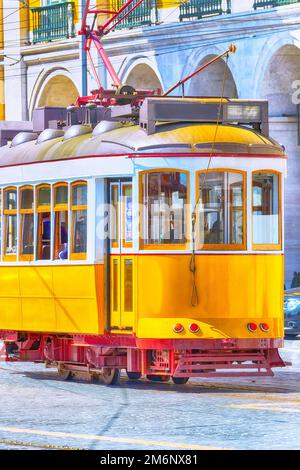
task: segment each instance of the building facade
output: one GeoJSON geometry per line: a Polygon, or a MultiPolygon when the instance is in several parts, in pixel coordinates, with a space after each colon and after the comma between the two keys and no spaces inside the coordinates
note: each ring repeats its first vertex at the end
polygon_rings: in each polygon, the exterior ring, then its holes
{"type": "MultiPolygon", "coordinates": [[[[160,88],[165,91],[176,82],[226,49],[231,42],[237,45],[237,53],[229,58],[225,95],[230,97],[268,99],[270,104],[270,135],[285,146],[289,157],[285,212],[286,232],[286,287],[290,286],[295,271],[300,271],[300,188],[298,182],[300,175],[300,160],[298,103],[300,96],[300,0],[187,0],[180,2],[168,0],[145,0],[139,8],[104,39],[105,48],[122,81],[138,88],[160,88]]],[[[77,0],[68,2],[56,0],[0,0],[2,18],[0,30],[0,120],[30,120],[34,108],[44,106],[66,106],[73,103],[78,95],[97,87],[89,69],[86,70],[81,37],[77,35],[81,19],[82,3],[77,0]]],[[[224,73],[225,61],[219,61],[186,84],[185,95],[220,95],[224,73]]],[[[99,62],[100,76],[104,87],[110,87],[110,79],[103,67],[99,62]]],[[[107,8],[111,9],[122,3],[122,0],[107,0],[107,8]]],[[[101,2],[101,7],[105,7],[105,2],[101,2]]]]}

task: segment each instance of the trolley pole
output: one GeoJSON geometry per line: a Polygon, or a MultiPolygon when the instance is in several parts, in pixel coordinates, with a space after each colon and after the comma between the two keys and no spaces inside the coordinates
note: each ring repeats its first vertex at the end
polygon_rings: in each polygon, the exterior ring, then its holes
{"type": "MultiPolygon", "coordinates": [[[[82,84],[82,96],[86,96],[87,94],[87,57],[84,48],[85,40],[85,36],[82,35],[81,40],[81,64],[82,84]]],[[[81,7],[81,15],[83,19],[83,17],[85,10],[85,6],[86,0],[82,0],[81,7]]]]}

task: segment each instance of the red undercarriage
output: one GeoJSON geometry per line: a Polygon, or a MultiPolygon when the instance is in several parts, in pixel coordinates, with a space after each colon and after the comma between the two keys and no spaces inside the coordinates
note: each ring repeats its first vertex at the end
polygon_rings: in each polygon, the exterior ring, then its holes
{"type": "Polygon", "coordinates": [[[4,340],[4,345],[0,351],[0,361],[20,361],[45,362],[47,366],[74,372],[87,372],[91,374],[97,374],[106,369],[125,369],[130,373],[134,373],[151,376],[171,376],[176,378],[199,377],[230,377],[253,376],[273,376],[272,368],[288,365],[279,357],[278,348],[283,346],[283,339],[198,339],[194,340],[150,339],[140,339],[133,336],[116,335],[108,334],[102,336],[92,335],[63,335],[39,333],[30,333],[0,330],[0,339],[4,340]]]}

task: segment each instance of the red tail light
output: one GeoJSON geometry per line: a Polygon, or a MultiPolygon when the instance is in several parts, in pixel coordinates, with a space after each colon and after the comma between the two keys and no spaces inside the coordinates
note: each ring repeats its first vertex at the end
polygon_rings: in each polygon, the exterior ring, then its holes
{"type": "Polygon", "coordinates": [[[268,332],[270,328],[269,328],[268,324],[264,323],[261,323],[260,325],[260,329],[264,332],[268,332]]]}
{"type": "Polygon", "coordinates": [[[176,333],[181,333],[184,329],[183,325],[179,323],[175,324],[173,327],[173,331],[176,333]]]}
{"type": "Polygon", "coordinates": [[[248,323],[247,327],[249,331],[253,333],[257,331],[258,328],[256,324],[251,322],[252,323],[248,323]]]}
{"type": "Polygon", "coordinates": [[[197,333],[199,330],[199,326],[197,324],[193,323],[189,325],[189,330],[193,333],[197,333]]]}

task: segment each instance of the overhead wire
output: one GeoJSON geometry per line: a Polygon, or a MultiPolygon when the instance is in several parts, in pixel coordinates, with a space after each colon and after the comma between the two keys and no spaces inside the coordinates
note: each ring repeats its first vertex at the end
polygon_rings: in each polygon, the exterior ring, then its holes
{"type": "MultiPolygon", "coordinates": [[[[253,29],[249,28],[243,28],[243,33],[237,36],[236,34],[236,30],[234,29],[231,30],[227,28],[226,30],[228,34],[234,33],[235,34],[228,39],[231,41],[237,42],[236,41],[248,38],[258,37],[260,38],[268,36],[270,31],[272,31],[276,28],[277,33],[284,32],[292,29],[295,27],[299,27],[300,21],[295,21],[295,22],[283,25],[279,27],[278,24],[274,24],[268,25],[267,30],[265,26],[259,27],[261,29],[257,30],[257,25],[255,31],[253,35],[253,29]]],[[[6,40],[4,45],[11,46],[19,46],[23,47],[26,45],[32,45],[30,44],[20,44],[20,39],[14,40],[6,40]]],[[[219,31],[213,32],[210,31],[209,33],[211,37],[210,42],[211,43],[216,44],[216,39],[213,38],[221,36],[219,31]]],[[[199,48],[199,44],[195,46],[190,46],[188,49],[199,48]]],[[[159,56],[164,54],[164,52],[156,53],[151,55],[155,55],[159,56]]],[[[185,50],[187,49],[184,45],[182,48],[177,48],[177,50],[185,50]]],[[[218,41],[219,43],[225,41],[218,41]]],[[[10,53],[11,56],[15,54],[10,53]]],[[[11,30],[14,31],[15,27],[11,30]]],[[[103,41],[106,41],[105,37],[103,41]]],[[[204,43],[208,45],[209,43],[204,43]]]]}
{"type": "Polygon", "coordinates": [[[217,134],[220,126],[221,118],[222,107],[224,100],[225,92],[225,88],[227,80],[228,70],[229,53],[228,51],[225,62],[223,78],[222,82],[220,99],[218,109],[217,119],[208,162],[206,170],[204,172],[204,177],[202,183],[200,178],[199,190],[199,194],[194,206],[192,214],[192,218],[191,222],[192,228],[192,252],[190,260],[189,269],[192,275],[192,282],[191,297],[190,302],[192,307],[197,307],[199,303],[199,297],[197,285],[197,280],[196,276],[197,268],[196,258],[197,242],[197,232],[196,225],[198,222],[198,208],[199,204],[202,199],[202,192],[205,188],[206,178],[211,165],[215,148],[217,138],[217,134]]]}
{"type": "MultiPolygon", "coordinates": [[[[243,23],[252,23],[255,19],[256,24],[261,22],[264,24],[269,21],[275,22],[268,27],[273,27],[278,24],[274,20],[274,18],[258,17],[254,16],[256,17],[242,18],[243,23]]],[[[165,20],[175,13],[175,11],[187,2],[186,0],[182,0],[178,2],[171,2],[163,5],[169,5],[171,9],[172,6],[176,9],[171,12],[163,19],[161,23],[165,23],[165,20]]],[[[236,18],[231,13],[227,15],[223,15],[222,18],[223,20],[230,19],[230,23],[234,25],[235,24],[240,24],[241,20],[240,18],[236,18]]],[[[210,16],[202,18],[201,17],[201,21],[211,20],[214,19],[218,19],[221,15],[210,15],[210,16]]],[[[6,22],[6,24],[18,24],[23,22],[27,23],[28,20],[23,20],[19,19],[11,22],[6,22]]],[[[287,26],[296,26],[300,24],[299,20],[287,23],[287,26]]],[[[3,18],[3,21],[9,16],[16,13],[24,8],[24,5],[10,14],[3,18]]],[[[185,22],[186,23],[190,23],[196,21],[200,21],[196,19],[192,19],[185,22]]],[[[106,7],[105,3],[98,5],[101,6],[106,7]]],[[[26,6],[30,9],[31,7],[26,6]]],[[[80,4],[77,6],[81,6],[80,4]]]]}
{"type": "MultiPolygon", "coordinates": [[[[176,52],[172,46],[169,46],[168,49],[160,52],[149,52],[147,57],[151,58],[163,56],[167,54],[177,53],[183,51],[189,51],[199,49],[201,47],[201,49],[208,47],[212,45],[217,46],[224,45],[224,40],[223,38],[219,40],[210,40],[205,42],[201,42],[201,46],[200,47],[198,43],[192,46],[188,46],[176,47],[176,52]]],[[[36,72],[23,72],[13,73],[13,69],[12,72],[7,72],[7,77],[11,78],[31,76],[36,76],[36,72]]],[[[252,34],[247,36],[240,37],[236,36],[229,36],[228,42],[237,42],[241,40],[250,39],[252,38],[252,34]]],[[[67,70],[76,71],[81,69],[81,65],[68,66],[67,70]]],[[[255,37],[261,38],[268,37],[270,33],[265,33],[261,34],[256,34],[255,37]]],[[[118,60],[114,60],[114,65],[117,66],[123,63],[123,57],[118,60]]],[[[39,63],[43,64],[43,58],[39,63]]],[[[20,56],[16,54],[17,58],[20,56]]],[[[13,56],[14,54],[9,53],[13,56]]]]}
{"type": "MultiPolygon", "coordinates": [[[[293,22],[285,23],[282,27],[278,27],[277,23],[270,24],[266,27],[272,30],[276,26],[277,31],[284,31],[293,27],[299,26],[300,22],[298,21],[293,22]]],[[[181,0],[178,2],[171,1],[167,3],[171,6],[177,5],[177,7],[172,11],[160,22],[157,24],[164,24],[168,18],[176,12],[176,10],[186,3],[187,0],[181,0]]],[[[238,18],[235,19],[233,15],[226,15],[222,18],[226,19],[230,17],[230,23],[234,25],[236,23],[240,23],[240,19],[238,18]]],[[[260,18],[255,15],[255,20],[256,24],[261,20],[264,24],[259,28],[266,30],[265,22],[269,19],[264,17],[260,18]]],[[[25,0],[23,5],[19,9],[15,9],[12,13],[3,18],[5,19],[25,7],[30,8],[28,4],[25,0]]],[[[21,41],[17,40],[9,40],[4,42],[7,45],[19,45],[21,41]]],[[[23,20],[27,25],[28,19],[24,20],[19,19],[18,21],[14,22],[10,22],[11,24],[22,23],[23,20]]],[[[95,7],[107,7],[105,3],[99,3],[97,1],[95,7]]],[[[243,23],[248,22],[253,22],[253,18],[243,18],[243,23]]],[[[218,18],[218,15],[212,15],[207,18],[203,18],[202,21],[208,19],[218,18]]],[[[16,30],[14,29],[6,29],[7,32],[16,30]]],[[[40,0],[35,0],[31,5],[35,3],[40,0]]],[[[274,21],[273,18],[268,18],[272,21],[274,21]]],[[[215,34],[216,35],[220,34],[217,31],[215,34]]],[[[257,34],[257,25],[256,27],[256,36],[257,34]]],[[[230,32],[227,28],[227,33],[230,32]]],[[[79,4],[80,7],[83,4],[79,4]]],[[[245,28],[243,28],[243,29],[245,33],[245,28]]]]}

